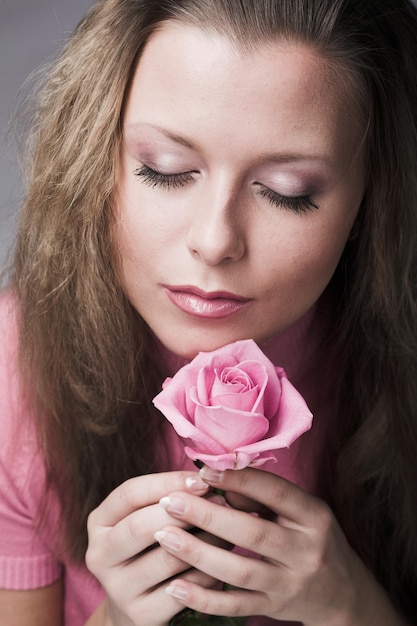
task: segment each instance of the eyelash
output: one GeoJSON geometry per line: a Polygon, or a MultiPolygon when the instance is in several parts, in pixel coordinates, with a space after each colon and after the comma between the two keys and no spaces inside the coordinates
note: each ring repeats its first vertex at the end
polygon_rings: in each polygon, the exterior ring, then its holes
{"type": "Polygon", "coordinates": [[[259,195],[268,199],[271,205],[286,209],[292,211],[297,214],[303,214],[314,209],[319,209],[319,206],[312,201],[309,195],[295,196],[292,197],[288,196],[283,196],[267,188],[261,188],[258,192],[259,195]]]}
{"type": "MultiPolygon", "coordinates": [[[[134,171],[135,176],[142,178],[144,183],[153,188],[160,187],[168,190],[182,187],[194,180],[194,171],[186,172],[175,174],[164,174],[146,165],[141,166],[134,171]]],[[[287,196],[283,196],[267,188],[261,188],[258,192],[259,195],[267,199],[271,205],[288,210],[292,211],[298,215],[303,214],[310,210],[319,208],[311,199],[309,195],[291,197],[287,196]]]]}
{"type": "Polygon", "coordinates": [[[137,177],[143,178],[144,183],[153,188],[158,186],[168,190],[172,188],[179,188],[194,180],[194,172],[187,172],[175,174],[165,174],[153,169],[146,165],[136,169],[134,173],[137,177]]]}

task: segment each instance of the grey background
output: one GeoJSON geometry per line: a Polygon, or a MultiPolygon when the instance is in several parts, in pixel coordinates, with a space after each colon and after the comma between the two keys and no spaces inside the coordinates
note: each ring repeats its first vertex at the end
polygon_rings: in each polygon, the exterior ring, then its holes
{"type": "Polygon", "coordinates": [[[8,254],[14,235],[18,209],[21,197],[20,172],[17,164],[15,146],[10,142],[8,128],[11,118],[15,113],[17,103],[25,92],[24,83],[29,75],[52,57],[91,5],[93,0],[0,0],[0,271],[7,265],[8,254]]]}
{"type": "Polygon", "coordinates": [[[17,94],[24,92],[22,86],[29,75],[52,56],[91,5],[94,0],[0,0],[0,271],[6,264],[8,252],[13,240],[21,192],[19,181],[19,170],[16,160],[14,147],[6,141],[7,127],[16,107],[17,94]]]}

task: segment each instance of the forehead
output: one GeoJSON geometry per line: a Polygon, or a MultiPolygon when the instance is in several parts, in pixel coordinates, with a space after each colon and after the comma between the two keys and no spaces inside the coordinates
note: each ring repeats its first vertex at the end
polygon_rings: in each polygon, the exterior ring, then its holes
{"type": "MultiPolygon", "coordinates": [[[[214,31],[209,31],[171,20],[164,23],[149,37],[138,63],[140,72],[144,76],[152,64],[155,70],[162,71],[161,77],[167,78],[174,66],[185,73],[183,78],[197,82],[210,81],[209,87],[221,82],[213,79],[225,78],[229,84],[240,84],[240,74],[234,76],[233,70],[243,68],[249,74],[254,69],[259,78],[271,82],[278,78],[285,82],[286,73],[279,70],[279,65],[291,64],[291,72],[303,73],[303,82],[311,85],[319,80],[328,97],[336,97],[343,88],[343,81],[338,80],[339,72],[333,65],[325,61],[313,47],[299,42],[284,40],[259,42],[246,46],[238,46],[234,40],[214,31]],[[232,69],[228,75],[218,71],[232,69]],[[163,70],[167,65],[171,66],[167,73],[163,70]]],[[[159,77],[153,76],[156,84],[159,77]]],[[[313,89],[310,95],[315,96],[313,89]]]]}
{"type": "Polygon", "coordinates": [[[280,136],[269,138],[277,143],[282,139],[289,140],[291,131],[293,143],[334,143],[331,149],[336,150],[339,143],[349,141],[359,133],[359,116],[354,114],[352,81],[346,79],[312,47],[304,44],[286,41],[266,42],[244,48],[238,47],[229,39],[223,35],[198,29],[178,22],[170,21],[162,25],[149,39],[140,59],[132,82],[125,112],[125,125],[143,123],[175,129],[190,126],[197,131],[221,122],[226,139],[234,140],[237,134],[245,133],[250,139],[262,134],[262,129],[270,135],[270,127],[286,128],[285,138],[280,136]]]}

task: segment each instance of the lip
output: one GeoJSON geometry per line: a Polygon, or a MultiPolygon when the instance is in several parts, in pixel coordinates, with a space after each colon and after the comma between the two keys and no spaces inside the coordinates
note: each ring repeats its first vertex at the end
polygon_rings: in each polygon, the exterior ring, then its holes
{"type": "Polygon", "coordinates": [[[218,319],[228,317],[237,313],[243,309],[251,300],[240,295],[225,291],[219,291],[207,292],[197,287],[191,286],[176,286],[164,285],[168,297],[174,305],[184,312],[190,315],[202,318],[218,319]]]}

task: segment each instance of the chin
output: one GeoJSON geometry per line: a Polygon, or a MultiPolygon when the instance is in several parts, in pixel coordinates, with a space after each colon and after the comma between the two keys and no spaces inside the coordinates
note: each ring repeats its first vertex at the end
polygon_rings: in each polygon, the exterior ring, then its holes
{"type": "MultiPolygon", "coordinates": [[[[191,360],[201,352],[210,352],[218,349],[230,343],[241,340],[255,338],[252,336],[247,335],[243,334],[224,335],[215,337],[210,335],[206,337],[202,334],[198,337],[185,339],[179,343],[177,338],[173,341],[165,341],[162,337],[161,342],[170,352],[186,360],[191,360]]],[[[254,340],[257,341],[256,337],[254,340]]]]}

